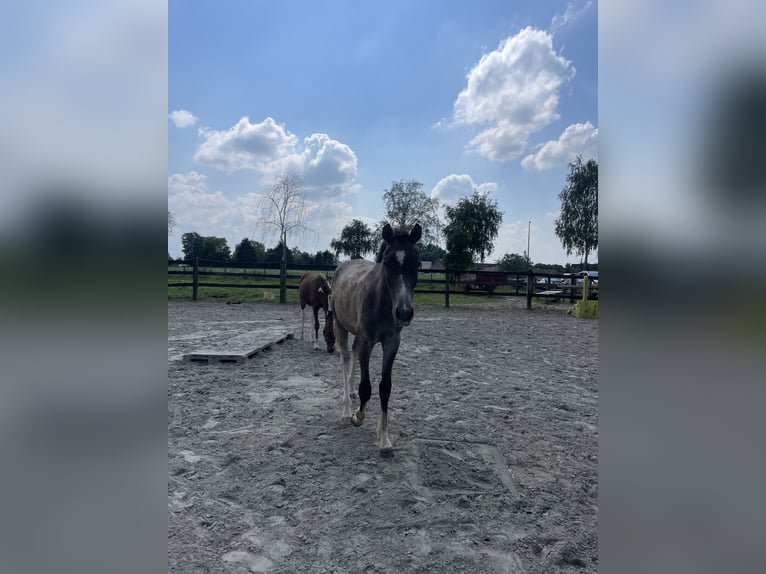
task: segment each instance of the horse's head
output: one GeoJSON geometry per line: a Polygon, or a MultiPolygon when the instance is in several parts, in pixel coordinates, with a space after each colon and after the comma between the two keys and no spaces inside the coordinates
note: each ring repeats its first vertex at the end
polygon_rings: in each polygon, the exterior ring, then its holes
{"type": "Polygon", "coordinates": [[[325,276],[321,274],[319,274],[316,279],[316,301],[325,311],[329,310],[329,298],[331,294],[331,287],[325,276]]]}
{"type": "Polygon", "coordinates": [[[334,327],[333,328],[334,319],[332,311],[331,311],[326,314],[325,321],[325,325],[323,331],[328,353],[333,353],[334,351],[335,342],[334,327]]]}
{"type": "Polygon", "coordinates": [[[415,244],[421,238],[422,230],[420,225],[416,224],[409,233],[403,232],[394,232],[390,225],[386,224],[382,231],[383,240],[376,257],[376,263],[382,263],[385,270],[387,283],[393,300],[394,316],[397,325],[402,326],[409,325],[414,315],[412,304],[413,293],[417,282],[418,271],[420,264],[419,254],[415,244]]]}

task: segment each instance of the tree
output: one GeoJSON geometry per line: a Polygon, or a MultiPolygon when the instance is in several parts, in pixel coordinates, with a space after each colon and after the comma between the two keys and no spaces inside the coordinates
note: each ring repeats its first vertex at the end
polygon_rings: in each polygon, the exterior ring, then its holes
{"type": "Polygon", "coordinates": [[[208,236],[203,238],[202,258],[211,260],[224,261],[229,261],[231,258],[231,253],[225,238],[212,236],[208,236]]]}
{"type": "Polygon", "coordinates": [[[330,245],[336,255],[343,254],[348,256],[353,259],[361,258],[367,253],[374,251],[376,247],[375,237],[369,226],[359,219],[355,219],[342,228],[340,239],[332,239],[330,245]]]}
{"type": "Polygon", "coordinates": [[[588,255],[598,247],[598,163],[592,159],[583,164],[581,156],[577,156],[575,161],[569,163],[570,171],[566,178],[567,184],[558,195],[561,202],[561,213],[555,224],[555,232],[569,256],[573,251],[580,256],[584,256],[584,265],[588,266],[588,255]]]}
{"type": "Polygon", "coordinates": [[[191,260],[197,257],[203,257],[203,252],[204,238],[195,232],[188,232],[183,234],[181,238],[182,248],[185,260],[191,260]]]}
{"type": "Polygon", "coordinates": [[[332,252],[328,250],[318,251],[314,258],[314,263],[317,265],[326,265],[331,266],[337,264],[337,260],[336,255],[332,252]]]}
{"type": "Polygon", "coordinates": [[[468,245],[469,241],[468,234],[462,229],[455,227],[447,227],[444,232],[446,237],[447,251],[445,258],[445,267],[449,269],[464,270],[471,266],[472,258],[471,252],[468,245]]]}
{"type": "Polygon", "coordinates": [[[482,263],[487,255],[492,251],[502,220],[502,213],[497,206],[497,202],[490,199],[487,194],[482,194],[475,190],[470,198],[463,198],[454,206],[445,206],[445,212],[448,222],[445,228],[445,237],[453,236],[453,242],[456,237],[455,233],[458,229],[465,233],[467,244],[466,248],[471,253],[473,261],[477,256],[482,263]]]}
{"type": "Polygon", "coordinates": [[[210,236],[202,236],[195,232],[189,232],[183,234],[181,239],[182,243],[182,249],[184,253],[184,259],[189,260],[196,258],[222,261],[226,261],[230,260],[231,254],[225,238],[210,236]]]}
{"type": "Polygon", "coordinates": [[[436,261],[440,259],[444,259],[447,253],[444,249],[437,245],[433,243],[429,243],[426,245],[417,244],[419,250],[421,261],[436,261]]]}
{"type": "Polygon", "coordinates": [[[507,253],[498,261],[498,265],[503,271],[514,272],[525,272],[528,270],[531,263],[525,253],[523,256],[515,253],[507,253]]]}
{"type": "Polygon", "coordinates": [[[438,214],[439,202],[438,198],[428,196],[422,190],[422,183],[413,179],[408,181],[401,180],[392,182],[391,189],[385,190],[383,195],[386,211],[386,219],[378,224],[378,236],[385,223],[390,223],[393,227],[409,231],[417,222],[421,224],[423,241],[427,243],[438,241],[438,235],[441,229],[441,224],[438,214]]]}
{"type": "Polygon", "coordinates": [[[234,262],[251,264],[264,260],[265,247],[262,243],[245,238],[243,238],[241,242],[235,246],[233,257],[234,262]]]}
{"type": "Polygon", "coordinates": [[[175,226],[175,221],[174,217],[170,211],[168,209],[167,213],[168,221],[168,235],[172,234],[172,231],[175,226]]]}
{"type": "Polygon", "coordinates": [[[280,264],[280,303],[286,303],[286,267],[288,258],[287,237],[296,232],[313,231],[304,224],[306,213],[301,181],[297,176],[288,174],[277,177],[274,182],[271,190],[261,201],[261,214],[260,222],[279,234],[279,244],[282,249],[280,264]]]}

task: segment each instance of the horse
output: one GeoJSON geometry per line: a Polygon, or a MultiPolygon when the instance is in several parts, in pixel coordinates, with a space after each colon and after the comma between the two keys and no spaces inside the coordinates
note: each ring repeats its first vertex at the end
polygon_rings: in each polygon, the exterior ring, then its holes
{"type": "Polygon", "coordinates": [[[380,453],[384,455],[392,452],[393,448],[388,435],[388,405],[392,383],[392,367],[398,351],[402,329],[410,324],[414,316],[412,300],[417,280],[420,258],[415,244],[421,238],[422,228],[417,223],[409,233],[401,231],[395,232],[388,223],[382,230],[383,239],[374,263],[361,259],[353,259],[340,264],[333,275],[331,309],[335,320],[334,325],[341,354],[341,371],[344,388],[342,422],[360,426],[365,418],[365,408],[371,396],[369,361],[373,347],[380,341],[383,350],[382,373],[379,389],[381,413],[377,429],[380,453]],[[357,359],[360,367],[361,377],[359,385],[360,408],[352,415],[353,383],[357,359]],[[354,334],[352,362],[348,347],[348,333],[354,334]]]}
{"type": "Polygon", "coordinates": [[[314,327],[312,335],[313,349],[320,349],[318,342],[319,319],[318,312],[321,307],[325,312],[325,324],[323,332],[328,353],[334,353],[335,339],[333,325],[333,317],[329,307],[329,301],[331,293],[331,287],[324,275],[309,271],[300,278],[299,293],[302,319],[301,324],[301,339],[304,340],[305,309],[308,304],[313,309],[314,327]]]}

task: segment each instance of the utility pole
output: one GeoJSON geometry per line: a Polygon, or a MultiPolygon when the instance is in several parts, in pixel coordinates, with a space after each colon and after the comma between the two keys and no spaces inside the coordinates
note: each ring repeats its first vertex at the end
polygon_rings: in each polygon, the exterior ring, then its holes
{"type": "Polygon", "coordinates": [[[530,266],[531,261],[530,254],[530,245],[531,225],[531,219],[528,224],[528,238],[527,255],[528,269],[530,266]]]}

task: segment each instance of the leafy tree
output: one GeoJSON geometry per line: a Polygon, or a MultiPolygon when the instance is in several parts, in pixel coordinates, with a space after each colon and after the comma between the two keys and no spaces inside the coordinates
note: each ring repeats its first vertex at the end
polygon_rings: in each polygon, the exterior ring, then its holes
{"type": "Polygon", "coordinates": [[[567,184],[558,195],[561,202],[561,213],[555,224],[555,232],[569,256],[573,251],[580,256],[584,256],[584,265],[588,266],[588,255],[598,247],[598,165],[596,161],[591,159],[584,164],[580,155],[575,161],[569,163],[570,171],[566,178],[567,184]]]}
{"type": "Polygon", "coordinates": [[[332,252],[328,250],[323,251],[318,251],[314,258],[314,263],[317,265],[337,265],[337,260],[336,255],[332,252]]]}
{"type": "Polygon", "coordinates": [[[385,190],[383,195],[386,211],[386,219],[378,224],[378,234],[387,221],[394,227],[408,231],[417,223],[421,224],[423,241],[427,243],[436,242],[441,228],[441,224],[438,214],[439,202],[438,198],[428,196],[422,189],[422,183],[413,179],[408,181],[402,180],[392,182],[391,189],[385,190]]]}
{"type": "Polygon", "coordinates": [[[203,253],[204,237],[195,232],[188,232],[183,234],[181,238],[182,248],[184,255],[184,259],[189,260],[193,259],[196,257],[203,257],[203,253]]]}
{"type": "MultiPolygon", "coordinates": [[[[502,220],[502,213],[497,206],[497,202],[490,199],[487,194],[482,194],[475,190],[472,196],[460,199],[456,206],[445,206],[445,212],[448,222],[445,228],[445,237],[449,240],[452,236],[453,242],[457,238],[456,231],[460,230],[465,233],[467,243],[466,247],[474,260],[477,256],[482,263],[485,259],[486,255],[492,251],[502,220]]],[[[448,246],[448,252],[452,250],[448,246]]]]}
{"type": "Polygon", "coordinates": [[[255,263],[263,260],[265,252],[265,247],[262,243],[245,238],[243,238],[241,242],[235,246],[233,257],[233,261],[240,263],[255,263]]]}
{"type": "Polygon", "coordinates": [[[469,245],[469,238],[467,233],[462,229],[455,227],[447,227],[445,231],[447,247],[447,253],[445,257],[445,266],[450,269],[454,269],[463,270],[469,268],[472,262],[472,257],[469,245]]]}
{"type": "Polygon", "coordinates": [[[367,253],[374,251],[376,247],[375,237],[369,226],[359,219],[354,219],[342,229],[340,239],[332,239],[330,245],[336,255],[343,254],[348,256],[353,259],[361,258],[367,253]]]}
{"type": "Polygon", "coordinates": [[[425,245],[417,244],[419,250],[421,261],[436,261],[445,257],[448,253],[443,248],[433,243],[429,243],[425,245]]]}
{"type": "Polygon", "coordinates": [[[526,254],[522,255],[514,253],[507,253],[498,261],[498,265],[503,271],[516,272],[526,272],[529,268],[530,263],[526,254]]]}
{"type": "Polygon", "coordinates": [[[202,252],[202,258],[211,260],[228,261],[231,259],[231,253],[225,238],[210,236],[204,237],[202,252]]]}
{"type": "Polygon", "coordinates": [[[293,264],[293,250],[287,248],[283,248],[283,244],[280,242],[274,247],[265,251],[264,257],[264,261],[270,263],[281,263],[284,258],[286,264],[293,264]]]}

